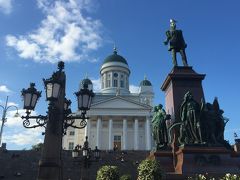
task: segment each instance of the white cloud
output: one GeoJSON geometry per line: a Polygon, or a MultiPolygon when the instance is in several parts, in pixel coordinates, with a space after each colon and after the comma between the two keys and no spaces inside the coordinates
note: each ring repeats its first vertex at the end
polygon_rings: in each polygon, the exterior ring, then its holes
{"type": "Polygon", "coordinates": [[[95,79],[91,80],[93,84],[93,88],[94,92],[100,92],[101,88],[101,84],[100,77],[99,79],[95,79]]]}
{"type": "Polygon", "coordinates": [[[8,93],[12,91],[5,85],[0,85],[0,92],[8,93]]]}
{"type": "MultiPolygon", "coordinates": [[[[27,146],[36,144],[43,141],[42,134],[43,131],[44,133],[44,128],[40,127],[31,129],[27,129],[23,127],[23,119],[22,121],[21,117],[14,117],[17,111],[15,110],[13,111],[8,111],[7,114],[7,120],[5,125],[6,125],[4,129],[3,142],[7,142],[9,144],[14,144],[18,146],[27,146]]],[[[21,115],[19,116],[25,115],[25,110],[21,109],[17,112],[21,115]]],[[[36,115],[36,112],[32,111],[31,115],[36,115]]],[[[30,123],[32,123],[36,120],[34,120],[30,123]]]]}
{"type": "Polygon", "coordinates": [[[5,142],[12,143],[18,145],[33,145],[39,143],[43,141],[40,135],[42,131],[42,129],[38,128],[34,128],[36,129],[26,129],[23,131],[9,135],[9,134],[3,137],[3,141],[5,142]]]}
{"type": "Polygon", "coordinates": [[[8,104],[6,105],[10,106],[14,106],[19,107],[17,106],[19,105],[14,102],[8,102],[8,104]]]}
{"type": "Polygon", "coordinates": [[[72,0],[62,1],[58,0],[54,1],[38,0],[38,7],[42,10],[46,17],[42,20],[38,29],[34,30],[26,35],[19,36],[9,35],[6,36],[6,42],[7,46],[12,47],[16,50],[21,58],[28,59],[32,59],[37,62],[49,62],[54,63],[60,60],[67,61],[80,61],[87,58],[90,51],[95,50],[101,45],[102,39],[100,35],[100,31],[101,23],[99,20],[94,20],[91,18],[83,15],[82,11],[88,9],[91,1],[87,0],[72,0]]]}
{"type": "Polygon", "coordinates": [[[0,11],[1,11],[5,14],[10,14],[12,10],[12,0],[0,0],[0,11]]]}
{"type": "Polygon", "coordinates": [[[138,93],[139,91],[139,86],[131,85],[129,87],[130,92],[133,93],[138,93]]]}
{"type": "MultiPolygon", "coordinates": [[[[15,117],[17,111],[16,110],[10,111],[7,112],[7,120],[5,125],[8,127],[22,127],[23,125],[23,119],[22,121],[21,116],[25,116],[26,115],[25,112],[27,112],[23,109],[19,109],[18,111],[19,115],[18,117],[15,117]]],[[[38,114],[34,111],[32,111],[31,114],[31,116],[34,116],[38,114]]],[[[33,122],[37,123],[36,122],[35,120],[31,120],[31,123],[35,123],[33,122]]]]}

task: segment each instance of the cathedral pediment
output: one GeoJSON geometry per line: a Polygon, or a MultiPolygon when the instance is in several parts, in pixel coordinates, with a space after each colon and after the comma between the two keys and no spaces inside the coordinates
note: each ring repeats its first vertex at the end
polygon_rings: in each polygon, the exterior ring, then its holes
{"type": "Polygon", "coordinates": [[[149,110],[153,107],[150,106],[136,101],[130,100],[126,98],[120,96],[116,96],[102,101],[97,102],[91,105],[91,109],[134,109],[141,110],[139,109],[145,110],[149,110]]]}

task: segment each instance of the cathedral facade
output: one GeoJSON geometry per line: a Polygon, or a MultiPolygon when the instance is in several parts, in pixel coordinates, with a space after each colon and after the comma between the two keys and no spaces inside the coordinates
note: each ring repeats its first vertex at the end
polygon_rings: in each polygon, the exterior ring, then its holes
{"type": "MultiPolygon", "coordinates": [[[[129,90],[129,82],[130,70],[126,59],[119,55],[118,54],[115,48],[113,54],[109,56],[104,60],[100,70],[101,82],[101,90],[97,94],[96,91],[90,109],[87,113],[88,118],[87,125],[84,129],[77,129],[69,128],[63,139],[63,148],[69,150],[73,149],[77,144],[82,145],[85,140],[85,136],[88,136],[89,145],[93,150],[96,146],[101,150],[111,150],[115,149],[122,150],[150,150],[152,147],[151,124],[151,118],[154,94],[151,82],[145,78],[140,83],[138,93],[131,93],[129,90]]],[[[93,89],[93,85],[91,79],[86,78],[81,81],[80,89],[85,84],[87,84],[89,89],[93,89]]]]}

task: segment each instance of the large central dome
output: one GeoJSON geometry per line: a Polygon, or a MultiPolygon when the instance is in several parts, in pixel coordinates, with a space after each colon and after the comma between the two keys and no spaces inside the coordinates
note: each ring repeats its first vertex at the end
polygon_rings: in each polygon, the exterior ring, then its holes
{"type": "Polygon", "coordinates": [[[113,54],[109,56],[104,60],[103,64],[111,62],[120,62],[128,65],[127,61],[126,60],[126,59],[121,56],[117,54],[117,50],[115,48],[113,54]]]}
{"type": "Polygon", "coordinates": [[[101,76],[101,92],[104,93],[113,94],[117,93],[124,94],[128,94],[130,93],[129,88],[129,79],[130,71],[128,65],[128,64],[125,58],[117,54],[117,51],[115,47],[113,53],[113,54],[109,56],[106,57],[104,61],[101,68],[100,72],[101,76]]]}

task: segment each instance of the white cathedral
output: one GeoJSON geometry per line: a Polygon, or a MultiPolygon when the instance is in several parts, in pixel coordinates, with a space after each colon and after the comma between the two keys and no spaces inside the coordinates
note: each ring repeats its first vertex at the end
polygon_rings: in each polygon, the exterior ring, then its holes
{"type": "MultiPolygon", "coordinates": [[[[63,148],[67,150],[71,150],[77,145],[83,145],[86,136],[88,136],[89,145],[93,150],[96,146],[101,150],[112,150],[116,148],[119,150],[151,150],[152,146],[151,125],[151,118],[154,94],[151,82],[145,78],[140,84],[138,93],[131,93],[129,90],[129,82],[130,70],[126,59],[119,55],[115,47],[113,54],[107,57],[104,61],[100,69],[101,81],[101,89],[99,93],[95,93],[90,109],[87,113],[88,118],[87,125],[84,129],[78,129],[68,128],[67,132],[63,139],[63,148]]],[[[88,88],[92,90],[93,85],[90,79],[86,78],[81,81],[80,88],[82,88],[83,84],[88,84],[88,88]]]]}

